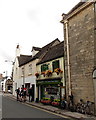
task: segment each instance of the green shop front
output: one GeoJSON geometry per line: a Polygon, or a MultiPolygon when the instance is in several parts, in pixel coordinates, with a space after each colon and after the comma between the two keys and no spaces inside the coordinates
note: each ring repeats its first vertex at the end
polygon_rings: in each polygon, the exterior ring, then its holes
{"type": "Polygon", "coordinates": [[[52,79],[47,79],[37,80],[36,84],[38,89],[38,99],[40,100],[44,98],[50,99],[51,96],[55,98],[53,99],[57,99],[60,100],[61,98],[61,93],[62,95],[61,89],[62,85],[61,78],[56,78],[52,79]]]}

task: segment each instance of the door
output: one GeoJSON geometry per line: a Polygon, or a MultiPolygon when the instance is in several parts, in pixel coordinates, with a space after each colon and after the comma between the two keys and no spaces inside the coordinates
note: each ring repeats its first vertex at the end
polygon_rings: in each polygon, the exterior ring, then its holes
{"type": "Polygon", "coordinates": [[[35,85],[33,83],[32,88],[32,101],[34,101],[34,97],[35,93],[34,94],[35,90],[35,85]]]}

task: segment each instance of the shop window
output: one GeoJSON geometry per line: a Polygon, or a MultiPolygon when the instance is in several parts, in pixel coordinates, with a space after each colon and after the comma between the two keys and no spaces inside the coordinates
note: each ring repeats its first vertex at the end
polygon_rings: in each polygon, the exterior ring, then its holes
{"type": "Polygon", "coordinates": [[[42,66],[41,64],[41,72],[43,72],[47,70],[48,70],[48,65],[47,64],[43,64],[42,66]]]}
{"type": "Polygon", "coordinates": [[[53,71],[57,68],[59,68],[59,60],[55,60],[57,61],[52,62],[53,71]]]}
{"type": "Polygon", "coordinates": [[[46,91],[47,93],[53,95],[57,95],[58,91],[58,87],[53,87],[49,88],[51,87],[48,88],[47,86],[46,91]]]}

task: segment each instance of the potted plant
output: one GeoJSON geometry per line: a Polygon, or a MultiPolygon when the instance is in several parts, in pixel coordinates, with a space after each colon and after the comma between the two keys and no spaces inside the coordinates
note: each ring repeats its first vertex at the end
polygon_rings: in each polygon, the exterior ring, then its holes
{"type": "Polygon", "coordinates": [[[59,68],[57,68],[54,70],[57,74],[58,76],[60,72],[61,74],[63,71],[59,68]]]}
{"type": "Polygon", "coordinates": [[[50,104],[57,107],[61,106],[60,105],[60,100],[55,100],[50,104]]]}
{"type": "Polygon", "coordinates": [[[45,72],[41,72],[41,76],[42,74],[45,78],[45,72]]]}
{"type": "Polygon", "coordinates": [[[39,73],[35,73],[35,75],[38,79],[39,76],[39,73]]]}
{"type": "Polygon", "coordinates": [[[41,99],[41,103],[47,105],[49,105],[51,103],[50,99],[46,98],[42,98],[44,99],[41,99]]]}
{"type": "Polygon", "coordinates": [[[45,74],[47,75],[45,76],[49,76],[48,77],[52,75],[52,71],[48,70],[47,70],[45,74]]]}

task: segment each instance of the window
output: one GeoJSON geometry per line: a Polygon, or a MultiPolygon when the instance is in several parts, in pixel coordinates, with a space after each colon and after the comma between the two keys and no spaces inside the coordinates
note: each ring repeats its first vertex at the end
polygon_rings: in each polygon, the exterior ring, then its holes
{"type": "Polygon", "coordinates": [[[49,95],[50,94],[57,95],[57,94],[59,91],[58,87],[50,87],[48,88],[47,86],[46,91],[49,95]]]}
{"type": "Polygon", "coordinates": [[[59,68],[59,60],[55,60],[57,61],[52,62],[53,71],[57,68],[59,68]]]}
{"type": "Polygon", "coordinates": [[[21,75],[24,76],[24,68],[23,66],[21,75]]]}
{"type": "Polygon", "coordinates": [[[42,66],[41,64],[41,72],[43,72],[49,69],[47,64],[43,64],[42,66]]]}
{"type": "Polygon", "coordinates": [[[32,64],[30,64],[29,67],[29,73],[32,73],[32,64]]]}
{"type": "Polygon", "coordinates": [[[16,75],[17,73],[17,67],[16,69],[16,75]]]}
{"type": "Polygon", "coordinates": [[[96,2],[94,8],[95,10],[94,11],[96,12],[96,2]]]}

